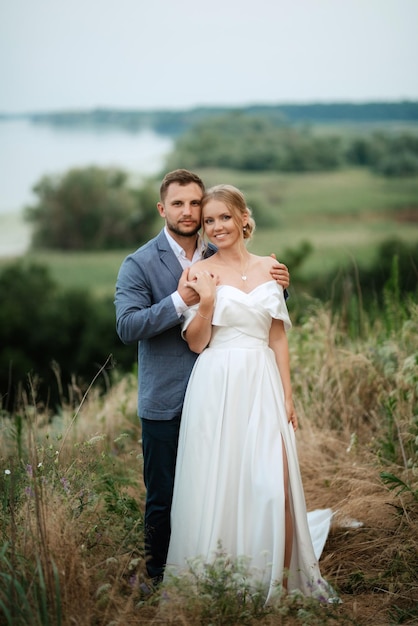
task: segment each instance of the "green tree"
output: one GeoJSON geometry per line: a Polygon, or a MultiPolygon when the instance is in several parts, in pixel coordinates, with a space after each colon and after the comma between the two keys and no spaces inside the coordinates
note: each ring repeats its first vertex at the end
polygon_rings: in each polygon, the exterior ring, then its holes
{"type": "Polygon", "coordinates": [[[418,173],[418,137],[413,134],[390,134],[379,132],[375,132],[369,136],[353,138],[346,149],[345,157],[348,163],[363,166],[369,166],[375,172],[387,177],[399,177],[416,176],[418,173]]]}
{"type": "Polygon", "coordinates": [[[153,223],[156,215],[155,200],[151,201],[149,190],[150,183],[142,190],[132,188],[129,184],[127,172],[117,169],[105,169],[93,167],[82,169],[72,169],[61,176],[45,176],[33,187],[38,200],[35,205],[27,207],[24,217],[34,225],[32,247],[69,250],[90,250],[111,249],[135,246],[147,240],[153,232],[153,223]]]}

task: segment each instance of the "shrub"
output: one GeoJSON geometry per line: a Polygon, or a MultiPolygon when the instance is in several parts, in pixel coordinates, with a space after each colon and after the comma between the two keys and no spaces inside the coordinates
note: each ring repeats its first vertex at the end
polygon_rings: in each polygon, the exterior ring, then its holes
{"type": "MultiPolygon", "coordinates": [[[[94,299],[86,290],[59,290],[43,266],[18,263],[4,269],[0,275],[0,292],[7,294],[0,309],[0,406],[10,411],[14,408],[22,393],[32,395],[32,386],[38,401],[54,409],[64,399],[69,400],[74,388],[78,387],[81,395],[110,355],[109,368],[115,358],[121,369],[131,369],[136,355],[122,345],[115,332],[114,307],[110,299],[94,299]]],[[[107,386],[108,374],[104,370],[100,379],[102,388],[107,386]]]]}

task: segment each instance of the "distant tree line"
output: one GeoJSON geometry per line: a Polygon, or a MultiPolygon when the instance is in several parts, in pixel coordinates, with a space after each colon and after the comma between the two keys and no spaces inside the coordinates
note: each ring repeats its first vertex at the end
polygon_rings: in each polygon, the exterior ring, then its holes
{"type": "MultiPolygon", "coordinates": [[[[301,124],[353,123],[418,122],[418,101],[398,101],[396,102],[336,103],[278,104],[267,105],[262,104],[238,107],[198,107],[181,110],[125,110],[101,108],[84,111],[64,111],[29,114],[31,121],[38,124],[46,124],[64,127],[93,127],[97,128],[116,127],[131,132],[137,132],[146,128],[151,128],[160,133],[176,137],[205,119],[220,117],[233,111],[248,115],[254,115],[290,125],[301,124]]],[[[8,117],[3,115],[0,120],[8,117]]]]}
{"type": "Polygon", "coordinates": [[[180,166],[192,169],[207,167],[215,167],[254,171],[302,172],[313,171],[329,171],[345,166],[367,166],[377,173],[387,176],[408,176],[418,174],[418,134],[387,134],[377,132],[361,136],[316,134],[312,128],[295,127],[284,125],[262,116],[252,116],[235,112],[219,117],[205,119],[176,139],[174,149],[167,159],[167,169],[173,169],[180,166]]]}

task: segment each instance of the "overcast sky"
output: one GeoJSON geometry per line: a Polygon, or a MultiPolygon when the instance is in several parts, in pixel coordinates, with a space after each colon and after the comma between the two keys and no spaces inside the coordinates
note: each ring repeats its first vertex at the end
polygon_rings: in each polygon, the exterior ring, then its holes
{"type": "Polygon", "coordinates": [[[204,105],[240,105],[254,103],[286,103],[418,99],[418,0],[206,0],[0,0],[0,112],[20,112],[101,107],[178,109],[204,105]]]}

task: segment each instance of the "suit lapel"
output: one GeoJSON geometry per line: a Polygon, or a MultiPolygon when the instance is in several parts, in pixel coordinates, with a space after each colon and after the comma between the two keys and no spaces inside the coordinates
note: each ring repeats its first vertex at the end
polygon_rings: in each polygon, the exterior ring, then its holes
{"type": "Polygon", "coordinates": [[[213,244],[209,243],[203,255],[203,259],[204,257],[205,259],[210,257],[217,252],[217,249],[213,244]]]}
{"type": "Polygon", "coordinates": [[[176,280],[177,282],[180,277],[182,272],[182,268],[171,247],[163,230],[162,230],[157,237],[157,245],[161,261],[168,269],[176,280]]]}

